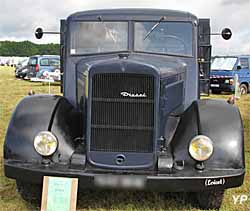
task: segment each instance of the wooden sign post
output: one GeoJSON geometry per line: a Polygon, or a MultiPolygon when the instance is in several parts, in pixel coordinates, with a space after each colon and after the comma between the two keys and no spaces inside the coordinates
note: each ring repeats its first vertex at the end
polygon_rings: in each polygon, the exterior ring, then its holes
{"type": "Polygon", "coordinates": [[[45,176],[43,182],[43,189],[42,196],[41,211],[76,211],[77,192],[78,186],[78,179],[74,178],[52,177],[45,176]]]}

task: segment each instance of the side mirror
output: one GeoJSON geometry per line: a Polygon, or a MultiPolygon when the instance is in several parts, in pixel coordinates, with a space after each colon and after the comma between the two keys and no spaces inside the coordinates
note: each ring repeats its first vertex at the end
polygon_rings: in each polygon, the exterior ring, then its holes
{"type": "Polygon", "coordinates": [[[232,36],[232,32],[231,29],[227,28],[224,28],[221,33],[213,33],[205,34],[201,34],[201,36],[208,35],[221,35],[225,40],[229,40],[232,36]]]}
{"type": "Polygon", "coordinates": [[[240,70],[241,68],[241,66],[239,65],[237,65],[237,70],[240,70]]]}
{"type": "Polygon", "coordinates": [[[224,28],[221,33],[221,36],[224,38],[222,39],[229,40],[232,36],[232,31],[228,28],[224,28]]]}
{"type": "Polygon", "coordinates": [[[35,32],[35,36],[37,39],[41,39],[42,38],[44,34],[62,34],[59,32],[55,32],[43,31],[43,29],[41,28],[37,28],[35,32]]]}
{"type": "Polygon", "coordinates": [[[35,36],[37,39],[41,39],[42,38],[44,33],[42,28],[37,28],[35,32],[35,36]]]}

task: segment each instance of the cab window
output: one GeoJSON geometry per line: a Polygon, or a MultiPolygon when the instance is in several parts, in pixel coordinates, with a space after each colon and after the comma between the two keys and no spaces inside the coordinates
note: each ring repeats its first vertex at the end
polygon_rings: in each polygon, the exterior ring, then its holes
{"type": "Polygon", "coordinates": [[[192,46],[193,38],[193,29],[191,23],[179,22],[160,22],[162,23],[154,22],[145,22],[135,22],[135,43],[134,47],[136,51],[162,54],[192,56],[193,54],[192,46]]]}
{"type": "Polygon", "coordinates": [[[83,54],[104,53],[111,52],[128,51],[128,22],[94,22],[90,21],[88,22],[73,22],[71,25],[71,47],[70,54],[83,54]]]}
{"type": "Polygon", "coordinates": [[[249,62],[247,58],[241,58],[239,63],[241,64],[239,64],[241,67],[241,69],[249,69],[249,62]]]}

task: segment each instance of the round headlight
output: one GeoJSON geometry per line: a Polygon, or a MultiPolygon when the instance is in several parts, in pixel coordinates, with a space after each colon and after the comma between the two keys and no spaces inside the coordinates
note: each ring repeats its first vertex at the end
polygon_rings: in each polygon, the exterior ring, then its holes
{"type": "Polygon", "coordinates": [[[210,158],[213,152],[213,143],[209,137],[202,135],[197,135],[199,136],[195,136],[191,141],[189,147],[189,152],[192,158],[196,160],[197,161],[204,161],[210,158]]]}
{"type": "Polygon", "coordinates": [[[35,149],[40,155],[45,156],[49,156],[53,154],[56,151],[58,143],[57,139],[51,132],[47,131],[42,131],[37,134],[34,139],[34,145],[35,149]]]}

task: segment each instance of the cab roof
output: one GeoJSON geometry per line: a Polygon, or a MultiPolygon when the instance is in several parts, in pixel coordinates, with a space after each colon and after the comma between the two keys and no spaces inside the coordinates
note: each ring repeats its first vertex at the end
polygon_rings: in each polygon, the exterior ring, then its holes
{"type": "Polygon", "coordinates": [[[100,20],[97,18],[101,17],[103,21],[118,20],[116,21],[123,20],[140,20],[145,21],[150,20],[157,21],[163,16],[164,16],[170,21],[187,21],[192,22],[198,19],[197,18],[196,16],[188,12],[179,11],[175,10],[159,9],[110,9],[108,10],[93,10],[78,12],[73,14],[68,17],[68,21],[72,21],[89,20],[95,21],[100,20]]]}

